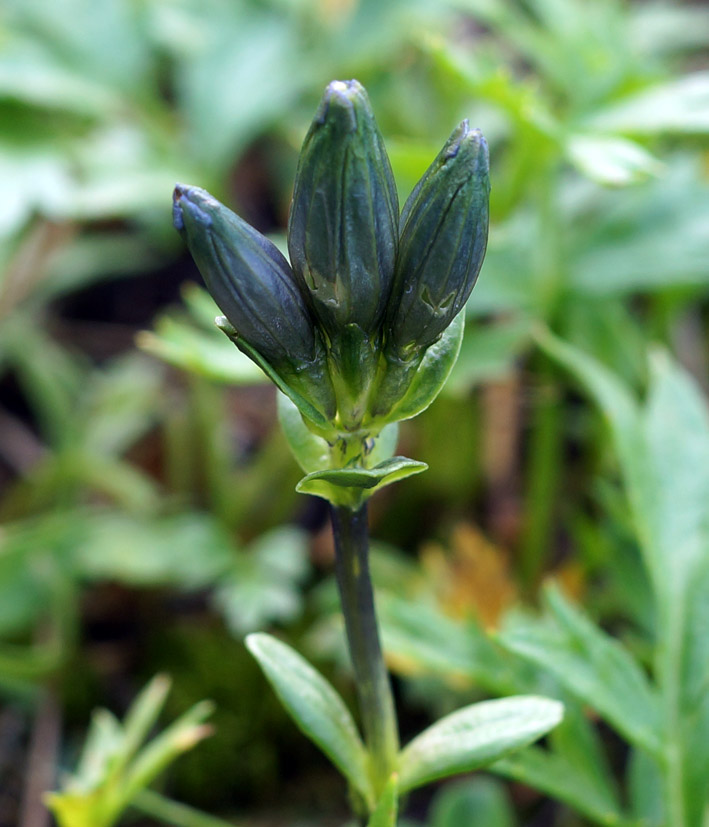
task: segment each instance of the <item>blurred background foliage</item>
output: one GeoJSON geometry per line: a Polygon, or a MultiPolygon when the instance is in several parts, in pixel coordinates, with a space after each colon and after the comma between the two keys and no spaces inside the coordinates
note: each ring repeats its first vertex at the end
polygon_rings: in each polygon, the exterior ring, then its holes
{"type": "MultiPolygon", "coordinates": [[[[634,399],[648,391],[648,351],[659,344],[707,391],[709,252],[709,10],[699,3],[555,0],[4,0],[0,10],[0,449],[0,825],[47,825],[37,792],[57,787],[57,768],[72,767],[95,703],[123,711],[150,675],[167,670],[175,681],[167,709],[176,716],[204,696],[216,701],[215,735],[171,770],[165,788],[184,800],[249,824],[342,824],[346,791],[288,723],[240,644],[244,633],[274,626],[348,691],[347,668],[337,614],[324,505],[293,493],[299,474],[275,423],[275,396],[256,370],[211,324],[216,311],[170,223],[170,191],[177,180],[206,187],[279,243],[284,235],[297,152],[322,89],[333,78],[357,77],[369,91],[404,199],[453,127],[463,116],[484,130],[491,147],[492,221],[488,258],[469,306],[464,350],[443,398],[402,431],[403,451],[430,464],[430,471],[381,496],[371,511],[386,646],[403,708],[402,732],[473,697],[534,690],[563,696],[572,712],[544,755],[499,768],[514,787],[485,776],[411,797],[409,818],[432,827],[662,823],[663,816],[640,792],[655,771],[638,759],[622,781],[635,731],[616,730],[624,711],[599,709],[600,728],[584,710],[589,700],[533,656],[514,625],[521,607],[538,605],[542,580],[552,575],[560,588],[545,600],[560,627],[571,629],[579,605],[632,653],[640,671],[651,668],[661,618],[619,482],[618,461],[602,422],[538,338],[544,328],[612,373],[634,399]],[[485,631],[509,626],[500,643],[485,631]],[[562,776],[561,789],[539,779],[562,776]]],[[[539,647],[550,622],[537,619],[539,647]]]]}

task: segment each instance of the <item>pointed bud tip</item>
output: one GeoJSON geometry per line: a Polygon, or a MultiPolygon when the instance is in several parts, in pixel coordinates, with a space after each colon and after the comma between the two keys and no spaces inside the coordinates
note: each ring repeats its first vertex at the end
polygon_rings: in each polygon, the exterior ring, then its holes
{"type": "Polygon", "coordinates": [[[445,157],[447,159],[456,157],[462,148],[470,148],[475,155],[482,150],[485,158],[487,158],[488,150],[486,141],[480,129],[476,128],[470,128],[468,119],[464,119],[453,131],[447,143],[445,157]]]}
{"type": "Polygon", "coordinates": [[[203,189],[178,183],[173,190],[173,223],[178,232],[183,233],[185,229],[185,218],[187,214],[194,220],[207,227],[211,226],[212,222],[210,212],[220,207],[219,202],[203,189]]]}
{"type": "Polygon", "coordinates": [[[346,81],[334,80],[326,88],[315,118],[316,122],[323,124],[336,118],[341,119],[344,115],[344,123],[348,131],[355,131],[357,127],[357,108],[364,106],[369,110],[369,101],[364,88],[356,79],[346,81]]]}
{"type": "Polygon", "coordinates": [[[186,192],[188,188],[184,184],[177,183],[173,191],[173,205],[172,210],[173,220],[173,224],[176,230],[181,233],[183,232],[185,227],[184,222],[184,218],[180,201],[182,197],[186,192]]]}

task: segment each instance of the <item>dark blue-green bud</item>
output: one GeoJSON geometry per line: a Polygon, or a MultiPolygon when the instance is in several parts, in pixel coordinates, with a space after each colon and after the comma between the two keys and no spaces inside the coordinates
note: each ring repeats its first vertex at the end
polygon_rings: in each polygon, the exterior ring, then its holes
{"type": "Polygon", "coordinates": [[[466,119],[456,128],[441,151],[412,192],[403,209],[400,224],[401,228],[395,278],[385,329],[388,350],[399,359],[406,360],[434,343],[464,306],[474,286],[486,251],[489,217],[489,161],[487,145],[480,131],[470,128],[466,119]]]}
{"type": "Polygon", "coordinates": [[[302,148],[297,171],[288,230],[289,253],[296,277],[309,296],[314,313],[330,336],[335,338],[345,325],[355,324],[367,335],[377,332],[383,319],[393,280],[398,234],[398,197],[388,157],[365,90],[357,81],[334,81],[328,85],[302,148]]]}
{"type": "Polygon", "coordinates": [[[274,244],[202,188],[177,185],[173,197],[174,224],[185,240],[213,298],[240,337],[276,368],[284,364],[296,366],[313,361],[316,357],[317,343],[314,323],[286,260],[274,244]]]}

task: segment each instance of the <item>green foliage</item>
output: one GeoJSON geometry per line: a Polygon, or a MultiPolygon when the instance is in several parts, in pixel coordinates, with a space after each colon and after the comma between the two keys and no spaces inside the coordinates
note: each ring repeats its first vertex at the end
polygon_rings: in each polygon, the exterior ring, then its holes
{"type": "Polygon", "coordinates": [[[393,457],[370,468],[355,467],[313,472],[302,479],[298,484],[297,489],[300,493],[313,494],[323,497],[334,504],[350,505],[353,499],[351,489],[356,491],[355,497],[360,496],[359,491],[366,491],[369,496],[385,486],[426,470],[428,465],[405,457],[393,457]],[[337,490],[344,489],[341,496],[337,490]]]}
{"type": "Polygon", "coordinates": [[[404,666],[434,670],[454,682],[463,678],[496,692],[522,691],[541,680],[557,685],[567,710],[563,724],[550,734],[548,748],[532,747],[496,762],[494,771],[536,787],[574,807],[598,825],[701,825],[706,806],[706,752],[702,739],[707,720],[706,697],[698,688],[706,685],[706,651],[702,642],[708,598],[706,524],[707,493],[700,456],[709,435],[707,407],[690,378],[662,352],[654,355],[648,395],[641,401],[623,382],[595,360],[543,331],[536,337],[545,350],[581,380],[610,423],[635,533],[652,586],[656,619],[650,653],[641,663],[628,647],[601,629],[555,587],[545,589],[543,617],[517,611],[507,615],[501,631],[492,642],[473,624],[457,624],[430,610],[412,609],[398,599],[384,602],[384,641],[404,666]],[[627,781],[630,800],[626,809],[621,803],[599,741],[582,710],[591,708],[631,745],[632,756],[627,781]],[[516,657],[533,668],[531,673],[514,664],[516,657]],[[513,659],[505,658],[498,645],[509,651],[513,659]],[[649,788],[659,790],[659,795],[646,795],[649,788]]]}
{"type": "Polygon", "coordinates": [[[483,776],[477,776],[442,788],[432,802],[429,827],[455,827],[479,824],[488,827],[513,827],[517,823],[512,806],[506,793],[499,782],[483,776]]]}
{"type": "Polygon", "coordinates": [[[139,695],[121,722],[105,709],[95,714],[76,772],[67,779],[63,791],[47,794],[47,803],[62,827],[111,827],[149,784],[183,753],[189,750],[211,732],[204,722],[211,712],[211,704],[203,702],[194,706],[161,733],[145,744],[148,736],[159,715],[171,683],[164,677],[156,677],[139,695]]]}
{"type": "Polygon", "coordinates": [[[499,640],[507,648],[524,658],[547,670],[581,702],[595,708],[626,737],[656,755],[659,750],[660,717],[659,700],[637,661],[620,643],[604,633],[566,601],[559,589],[550,589],[545,593],[548,622],[536,622],[528,617],[508,618],[499,640]]]}
{"type": "Polygon", "coordinates": [[[536,697],[516,697],[480,703],[462,709],[442,719],[411,741],[400,753],[397,772],[381,794],[374,808],[375,792],[379,779],[370,777],[370,757],[357,732],[356,726],[339,695],[305,660],[286,645],[268,635],[261,633],[247,637],[247,646],[258,661],[282,702],[300,729],[322,749],[361,795],[372,813],[370,824],[392,824],[398,795],[436,779],[490,765],[503,755],[537,739],[559,723],[563,714],[563,706],[558,702],[536,697]]]}
{"type": "Polygon", "coordinates": [[[274,529],[261,535],[237,554],[232,556],[229,567],[217,582],[213,598],[214,605],[223,616],[229,628],[237,638],[275,622],[286,623],[293,622],[301,613],[303,605],[302,585],[310,570],[307,555],[307,538],[302,531],[293,527],[283,527],[274,529]]]}
{"type": "Polygon", "coordinates": [[[333,687],[299,655],[287,645],[268,635],[261,633],[250,635],[246,642],[250,651],[258,661],[286,709],[301,730],[323,750],[363,798],[371,809],[374,805],[374,794],[369,766],[370,760],[350,713],[333,687]]]}
{"type": "Polygon", "coordinates": [[[563,716],[563,706],[558,702],[543,698],[522,696],[483,702],[461,709],[438,721],[414,739],[402,750],[400,768],[400,787],[403,792],[439,778],[488,766],[508,752],[525,746],[545,734],[559,723],[563,716]]]}
{"type": "MultiPolygon", "coordinates": [[[[409,677],[401,694],[405,716],[413,699],[446,712],[481,695],[547,694],[564,700],[565,719],[544,742],[497,761],[495,772],[537,787],[596,824],[701,825],[709,769],[706,646],[708,591],[704,533],[706,415],[698,391],[660,354],[648,370],[647,349],[658,341],[704,377],[707,279],[707,10],[696,4],[566,0],[452,0],[240,3],[157,0],[152,3],[9,0],[3,5],[0,65],[0,172],[5,200],[0,222],[0,522],[0,681],[4,697],[29,699],[47,681],[63,688],[94,628],[84,626],[85,594],[106,581],[151,591],[148,601],[188,589],[195,603],[221,615],[236,636],[277,622],[290,640],[306,621],[324,630],[326,605],[309,599],[310,568],[303,534],[276,527],[293,519],[296,480],[282,437],[263,433],[271,410],[258,394],[259,425],[251,432],[251,393],[223,388],[264,383],[266,374],[212,325],[217,306],[194,284],[183,291],[183,306],[160,310],[154,331],[140,334],[140,346],[176,371],[134,354],[106,359],[128,328],[108,306],[96,310],[105,322],[65,319],[63,304],[102,282],[170,268],[176,281],[192,276],[178,261],[164,196],[179,179],[199,181],[262,227],[284,229],[297,149],[325,79],[358,77],[367,86],[388,148],[400,197],[412,191],[454,124],[467,117],[489,137],[493,174],[490,245],[474,299],[437,346],[438,375],[419,376],[396,417],[414,417],[443,384],[467,332],[446,390],[457,398],[410,425],[385,427],[363,465],[365,473],[404,450],[429,461],[433,471],[386,493],[390,519],[373,509],[375,532],[406,549],[444,534],[460,514],[475,515],[492,530],[498,485],[488,452],[495,427],[511,413],[506,446],[518,456],[504,482],[522,502],[522,537],[510,539],[513,578],[532,599],[544,574],[563,555],[580,583],[583,609],[562,592],[546,591],[542,611],[510,614],[496,639],[471,618],[452,618],[429,568],[379,569],[383,631],[392,665],[409,677]],[[572,367],[610,417],[625,499],[605,434],[576,397],[558,363],[572,367]],[[614,746],[600,742],[588,708],[631,745],[625,772],[614,746]],[[488,384],[501,381],[515,400],[511,409],[488,409],[488,384]],[[559,337],[536,350],[540,320],[559,337]]],[[[329,446],[284,405],[280,416],[305,475],[321,470],[329,446]]],[[[486,809],[462,788],[447,820],[506,824],[499,808],[486,809]]],[[[189,824],[191,816],[154,801],[148,817],[189,824]]]]}

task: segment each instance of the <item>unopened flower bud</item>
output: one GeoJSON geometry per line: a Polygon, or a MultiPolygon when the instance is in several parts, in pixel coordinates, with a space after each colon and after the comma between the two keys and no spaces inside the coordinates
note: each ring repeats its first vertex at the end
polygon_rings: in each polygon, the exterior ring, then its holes
{"type": "Polygon", "coordinates": [[[311,315],[287,261],[273,243],[201,188],[177,185],[173,195],[173,217],[175,226],[184,238],[212,296],[236,332],[234,340],[240,347],[242,342],[255,351],[287,382],[307,387],[314,404],[327,414],[335,410],[322,344],[311,315]]]}
{"type": "Polygon", "coordinates": [[[174,224],[185,239],[209,290],[217,304],[241,337],[275,366],[284,362],[309,362],[315,357],[315,335],[313,322],[286,260],[274,244],[203,189],[178,185],[174,193],[174,224]]]}
{"type": "Polygon", "coordinates": [[[489,165],[487,143],[478,129],[470,129],[467,121],[463,121],[455,130],[411,194],[404,207],[401,218],[401,233],[394,283],[386,325],[387,348],[398,358],[404,360],[430,346],[450,324],[469,298],[484,258],[488,235],[489,165]]]}
{"type": "Polygon", "coordinates": [[[294,271],[303,288],[309,293],[312,309],[329,335],[336,336],[346,325],[355,324],[367,335],[376,332],[382,322],[393,279],[398,233],[398,198],[389,161],[364,88],[356,80],[333,81],[327,88],[302,148],[297,172],[288,230],[288,247],[294,271]]]}

